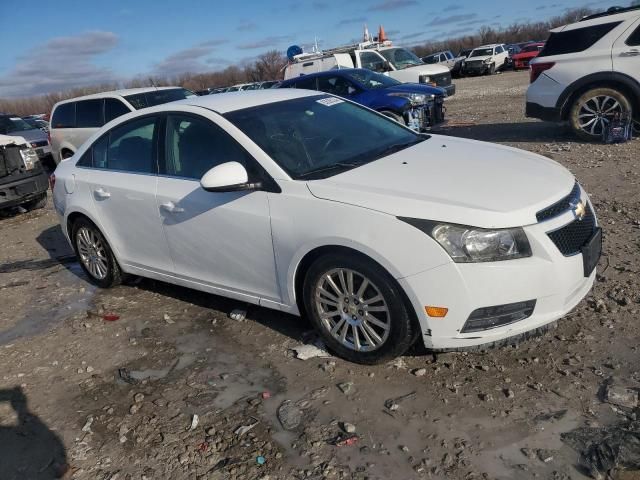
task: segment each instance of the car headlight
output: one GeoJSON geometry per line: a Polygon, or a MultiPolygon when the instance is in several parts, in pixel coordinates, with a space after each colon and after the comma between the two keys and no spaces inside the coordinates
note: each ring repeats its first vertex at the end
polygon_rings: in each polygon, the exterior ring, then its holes
{"type": "Polygon", "coordinates": [[[38,160],[37,154],[33,148],[20,149],[20,154],[22,158],[24,166],[26,170],[31,170],[35,168],[37,164],[38,160]]]}
{"type": "Polygon", "coordinates": [[[404,92],[393,92],[388,95],[392,96],[400,97],[408,99],[413,104],[423,104],[426,100],[426,94],[419,94],[404,92]]]}
{"type": "Polygon", "coordinates": [[[493,62],[493,61],[492,57],[486,59],[485,58],[484,63],[488,64],[493,62]]]}
{"type": "Polygon", "coordinates": [[[399,219],[419,229],[431,237],[442,246],[455,263],[492,262],[529,257],[532,255],[530,245],[523,228],[485,229],[462,225],[441,223],[418,219],[398,217],[399,219]]]}
{"type": "Polygon", "coordinates": [[[419,78],[419,83],[428,83],[430,82],[430,78],[429,75],[420,75],[419,78]]]}

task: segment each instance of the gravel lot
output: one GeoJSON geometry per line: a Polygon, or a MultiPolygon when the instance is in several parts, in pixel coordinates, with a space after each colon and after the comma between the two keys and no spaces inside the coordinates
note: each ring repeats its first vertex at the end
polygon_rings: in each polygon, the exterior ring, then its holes
{"type": "Polygon", "coordinates": [[[364,367],[333,358],[296,359],[292,349],[312,339],[306,320],[250,306],[246,320],[231,320],[229,313],[243,304],[149,280],[140,280],[105,292],[88,284],[63,237],[52,208],[0,218],[3,243],[0,261],[0,477],[7,480],[64,478],[83,479],[424,479],[584,479],[617,465],[610,478],[640,479],[640,425],[636,418],[640,375],[639,326],[640,292],[640,239],[639,140],[617,146],[580,143],[564,127],[524,119],[524,95],[528,79],[526,73],[507,73],[490,77],[457,80],[458,94],[447,102],[450,123],[440,133],[512,145],[553,158],[571,170],[590,193],[605,233],[603,255],[594,292],[552,330],[518,345],[483,353],[452,353],[433,355],[418,348],[388,365],[364,367]],[[105,314],[116,314],[116,321],[105,321],[105,314]]]}

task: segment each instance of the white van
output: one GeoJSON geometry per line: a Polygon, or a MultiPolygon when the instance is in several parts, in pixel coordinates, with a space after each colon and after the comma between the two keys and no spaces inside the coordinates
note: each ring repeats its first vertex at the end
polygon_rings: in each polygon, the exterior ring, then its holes
{"type": "Polygon", "coordinates": [[[365,42],[332,49],[316,53],[303,53],[295,56],[290,64],[286,67],[284,76],[285,80],[306,74],[342,68],[364,68],[385,74],[401,82],[408,83],[420,83],[427,84],[441,88],[450,96],[455,94],[455,85],[452,83],[450,69],[442,65],[430,65],[426,64],[412,52],[402,47],[395,47],[388,42],[365,42]]]}
{"type": "Polygon", "coordinates": [[[50,139],[52,155],[56,164],[65,158],[71,157],[86,140],[103,125],[116,118],[132,111],[195,96],[193,92],[180,87],[150,87],[146,88],[125,89],[89,95],[66,100],[56,103],[52,110],[50,124],[50,139]]]}

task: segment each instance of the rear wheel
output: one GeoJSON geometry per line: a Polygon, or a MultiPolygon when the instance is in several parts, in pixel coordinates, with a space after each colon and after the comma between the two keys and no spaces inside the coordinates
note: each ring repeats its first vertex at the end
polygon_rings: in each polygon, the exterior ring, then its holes
{"type": "Polygon", "coordinates": [[[119,285],[122,281],[122,273],[120,268],[111,249],[103,235],[95,225],[87,219],[82,218],[74,222],[72,229],[72,238],[74,247],[82,268],[93,283],[102,288],[108,288],[119,285]]]}
{"type": "Polygon", "coordinates": [[[617,114],[632,114],[632,107],[630,102],[626,95],[615,89],[611,88],[594,88],[584,93],[576,99],[571,108],[569,115],[569,121],[574,132],[579,136],[584,139],[590,140],[601,139],[604,131],[612,118],[617,114]]]}
{"type": "Polygon", "coordinates": [[[374,364],[386,361],[404,353],[416,340],[416,329],[406,305],[399,285],[386,271],[372,261],[358,255],[335,254],[321,257],[312,264],[304,280],[303,293],[305,308],[307,314],[329,349],[341,357],[353,362],[364,364],[374,364]]]}

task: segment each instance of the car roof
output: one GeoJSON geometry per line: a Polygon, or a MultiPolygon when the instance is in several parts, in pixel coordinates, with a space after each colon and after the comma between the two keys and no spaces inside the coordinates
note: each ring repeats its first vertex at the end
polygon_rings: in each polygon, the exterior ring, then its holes
{"type": "Polygon", "coordinates": [[[180,104],[203,107],[221,114],[243,109],[253,107],[299,98],[326,95],[321,92],[295,89],[268,89],[264,90],[255,90],[235,92],[226,92],[215,95],[195,97],[168,103],[154,108],[154,110],[163,110],[162,106],[170,109],[172,105],[180,104]]]}
{"type": "Polygon", "coordinates": [[[619,22],[640,17],[640,7],[628,7],[630,8],[616,10],[609,9],[609,11],[604,12],[585,17],[579,21],[552,29],[550,32],[555,33],[588,27],[608,23],[619,22]]]}
{"type": "Polygon", "coordinates": [[[57,105],[81,100],[96,99],[107,97],[125,96],[149,92],[152,91],[174,89],[183,87],[177,86],[169,86],[165,87],[150,87],[136,88],[113,90],[71,98],[58,102],[57,105]]]}
{"type": "Polygon", "coordinates": [[[503,46],[504,44],[497,43],[495,44],[488,44],[484,45],[474,48],[475,51],[475,49],[486,48],[494,48],[499,46],[503,46]]]}
{"type": "Polygon", "coordinates": [[[283,85],[284,83],[292,83],[298,80],[332,75],[336,75],[340,76],[352,72],[375,73],[368,69],[358,68],[339,68],[341,69],[327,70],[306,74],[295,77],[282,81],[283,85]]]}

